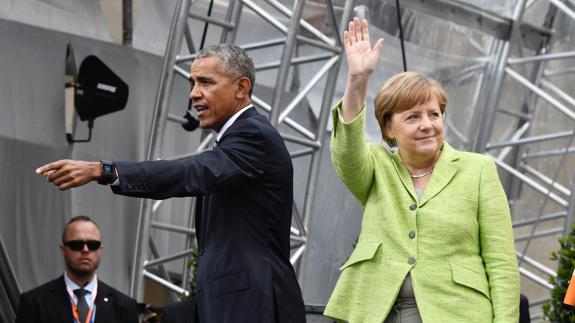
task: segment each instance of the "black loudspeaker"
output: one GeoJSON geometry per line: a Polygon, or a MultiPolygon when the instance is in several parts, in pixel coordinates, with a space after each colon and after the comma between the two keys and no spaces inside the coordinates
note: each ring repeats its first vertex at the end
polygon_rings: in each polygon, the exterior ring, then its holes
{"type": "Polygon", "coordinates": [[[129,89],[128,85],[124,82],[96,56],[90,55],[82,62],[78,73],[75,91],[75,107],[81,121],[92,120],[103,115],[124,109],[128,99],[129,89]]]}

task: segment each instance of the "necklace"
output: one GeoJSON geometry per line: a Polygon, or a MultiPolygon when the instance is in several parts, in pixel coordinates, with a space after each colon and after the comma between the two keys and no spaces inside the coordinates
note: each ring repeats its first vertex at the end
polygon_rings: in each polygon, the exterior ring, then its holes
{"type": "Polygon", "coordinates": [[[416,175],[410,174],[410,177],[413,179],[419,179],[425,177],[429,175],[433,172],[433,167],[432,169],[427,172],[426,172],[422,174],[416,175]]]}

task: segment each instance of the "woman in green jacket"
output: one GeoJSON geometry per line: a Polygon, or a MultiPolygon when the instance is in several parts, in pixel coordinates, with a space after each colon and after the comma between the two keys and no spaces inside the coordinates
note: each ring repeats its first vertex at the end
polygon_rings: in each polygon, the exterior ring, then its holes
{"type": "Polygon", "coordinates": [[[434,323],[457,322],[489,323],[493,322],[510,323],[518,322],[519,279],[508,203],[497,174],[494,162],[487,156],[455,150],[444,141],[444,119],[447,97],[438,83],[414,72],[401,73],[388,80],[379,91],[375,100],[375,112],[384,140],[395,149],[387,149],[384,145],[365,142],[365,103],[368,80],[377,63],[383,39],[379,39],[371,48],[367,21],[355,18],[343,34],[349,71],[344,97],[333,109],[334,128],[331,143],[332,159],[337,174],[363,207],[364,213],[361,231],[356,248],[342,268],[342,272],[325,311],[326,316],[353,323],[410,323],[415,322],[434,323]]]}

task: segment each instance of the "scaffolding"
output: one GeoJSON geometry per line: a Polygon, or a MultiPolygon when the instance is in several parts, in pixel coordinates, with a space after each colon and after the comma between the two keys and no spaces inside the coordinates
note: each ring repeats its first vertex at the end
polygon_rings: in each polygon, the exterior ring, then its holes
{"type": "MultiPolygon", "coordinates": [[[[475,87],[471,126],[461,130],[447,118],[448,130],[462,141],[460,147],[492,156],[500,171],[512,210],[518,261],[522,277],[536,285],[541,290],[530,294],[542,295],[537,299],[531,299],[534,320],[542,317],[535,309],[548,300],[551,287],[547,280],[556,274],[549,262],[541,259],[541,255],[529,256],[540,239],[556,238],[570,233],[574,211],[575,168],[569,166],[569,157],[575,150],[573,143],[575,136],[575,98],[559,86],[575,69],[555,69],[553,62],[575,58],[575,51],[554,48],[559,22],[575,20],[575,2],[571,0],[518,0],[510,17],[462,1],[450,0],[401,0],[402,16],[414,12],[446,20],[493,37],[488,55],[492,59],[462,71],[456,77],[465,77],[466,72],[481,74],[475,87]],[[519,87],[523,94],[514,107],[504,100],[506,87],[519,87]],[[565,123],[556,127],[542,122],[541,114],[559,114],[565,123]],[[537,6],[545,9],[542,21],[531,22],[525,12],[537,6]]],[[[305,192],[303,205],[294,204],[291,240],[292,250],[291,261],[297,269],[301,264],[309,234],[309,221],[314,212],[314,199],[317,189],[320,156],[342,56],[340,36],[356,5],[361,4],[370,7],[381,5],[381,1],[346,1],[340,8],[330,0],[323,1],[333,35],[327,35],[302,18],[306,0],[295,1],[291,10],[277,0],[232,0],[228,1],[225,21],[201,15],[191,10],[194,1],[178,0],[165,53],[163,71],[155,105],[154,119],[148,142],[147,159],[167,158],[158,154],[167,121],[183,123],[184,119],[168,114],[169,96],[174,76],[189,77],[189,64],[196,52],[188,21],[192,18],[220,28],[220,41],[234,43],[242,12],[247,10],[263,19],[268,27],[281,32],[283,37],[239,45],[250,52],[283,45],[280,61],[268,63],[255,62],[257,71],[276,70],[276,77],[270,102],[265,102],[256,90],[252,99],[258,109],[268,112],[272,124],[277,127],[290,148],[291,158],[310,157],[306,187],[295,187],[305,192]],[[321,80],[325,80],[314,128],[307,128],[290,117],[321,80]],[[296,94],[288,98],[288,78],[296,79],[299,65],[319,61],[324,62],[315,77],[299,88],[296,94]],[[300,45],[311,46],[323,52],[306,55],[299,52],[300,45]],[[184,39],[187,45],[187,53],[181,53],[184,39]],[[286,25],[278,16],[288,20],[286,25]]],[[[154,214],[162,202],[141,200],[137,241],[132,274],[131,294],[141,300],[144,277],[154,280],[178,293],[185,293],[187,269],[183,268],[182,283],[179,287],[170,281],[168,273],[161,264],[190,256],[193,234],[193,202],[190,207],[188,226],[181,227],[155,221],[154,214]],[[150,234],[151,229],[187,234],[184,251],[160,257],[150,234]],[[159,266],[160,275],[148,271],[153,266],[159,266]]],[[[214,134],[205,132],[196,152],[210,147],[214,134]]]]}
{"type": "MultiPolygon", "coordinates": [[[[557,30],[558,18],[575,20],[574,2],[551,0],[537,35],[537,42],[526,44],[531,41],[520,28],[527,8],[534,5],[538,1],[518,1],[513,15],[509,38],[501,41],[496,46],[497,61],[490,72],[490,85],[486,90],[487,98],[473,150],[491,155],[501,171],[507,175],[506,190],[514,216],[515,239],[520,273],[525,278],[540,286],[544,290],[536,294],[540,297],[529,301],[532,309],[548,301],[552,286],[548,281],[548,276],[556,276],[555,270],[544,263],[546,259],[536,259],[527,255],[530,250],[536,253],[538,241],[547,237],[558,237],[570,234],[572,225],[575,201],[572,193],[575,173],[566,163],[568,154],[572,153],[572,146],[575,135],[573,122],[575,118],[575,99],[555,84],[570,73],[549,69],[554,61],[575,57],[575,51],[561,51],[553,53],[554,37],[553,30],[557,30]],[[504,81],[524,88],[524,94],[518,110],[513,111],[501,102],[504,81]],[[549,113],[563,115],[571,124],[566,123],[569,130],[561,130],[562,125],[557,124],[557,129],[544,124],[542,115],[549,113]],[[497,134],[494,128],[501,114],[516,119],[507,130],[497,134]],[[528,196],[538,202],[528,204],[537,211],[529,213],[523,200],[528,196]],[[570,183],[572,187],[565,187],[563,183],[570,183]],[[528,213],[532,215],[520,216],[528,213]]],[[[533,320],[542,319],[540,313],[534,313],[533,320]]]]}

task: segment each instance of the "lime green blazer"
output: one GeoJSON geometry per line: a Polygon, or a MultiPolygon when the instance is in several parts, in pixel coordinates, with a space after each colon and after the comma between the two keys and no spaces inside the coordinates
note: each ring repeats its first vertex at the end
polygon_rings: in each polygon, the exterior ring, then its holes
{"type": "Polygon", "coordinates": [[[361,231],[355,250],[341,268],[342,272],[328,303],[324,314],[335,319],[352,323],[380,323],[385,320],[393,305],[406,275],[411,275],[417,305],[424,323],[468,322],[478,323],[489,322],[513,323],[519,320],[519,297],[520,287],[509,208],[494,163],[488,156],[458,151],[445,143],[426,188],[419,200],[408,172],[397,153],[390,153],[383,145],[365,142],[365,109],[347,125],[339,117],[339,103],[333,110],[334,129],[331,140],[332,159],[337,174],[363,207],[363,217],[361,231]]]}

